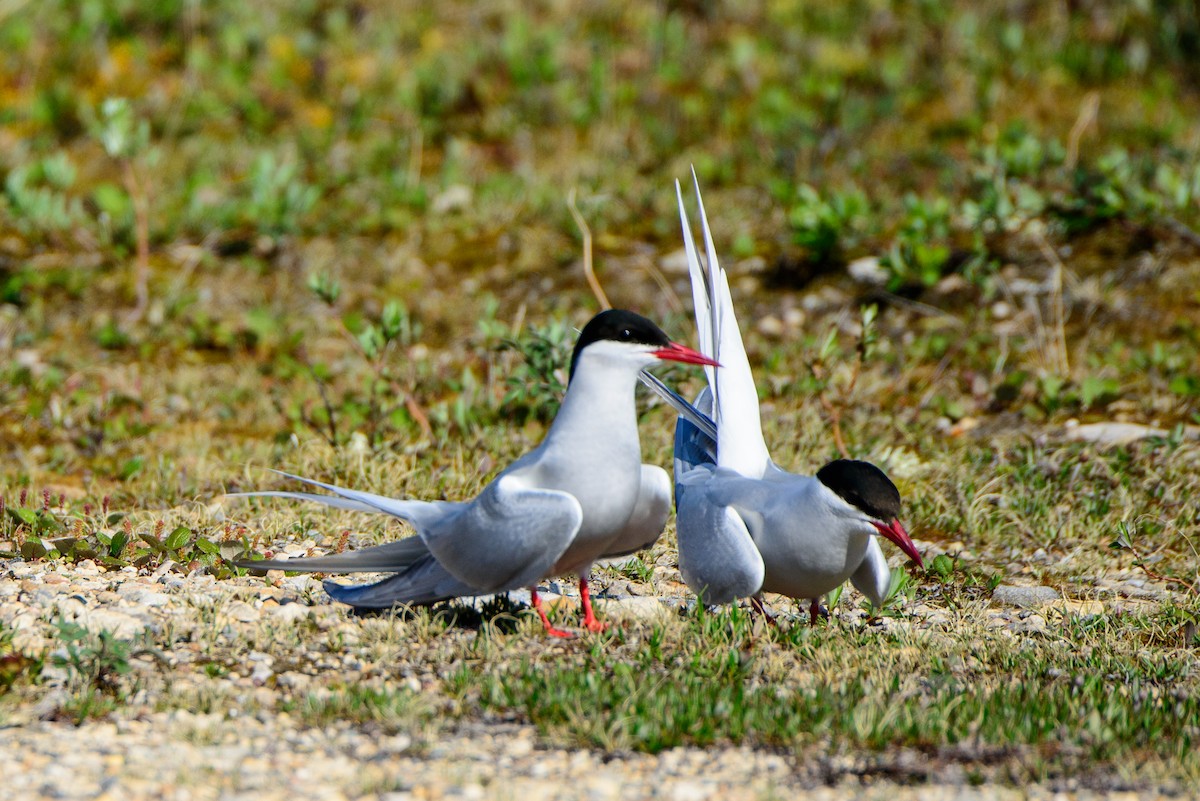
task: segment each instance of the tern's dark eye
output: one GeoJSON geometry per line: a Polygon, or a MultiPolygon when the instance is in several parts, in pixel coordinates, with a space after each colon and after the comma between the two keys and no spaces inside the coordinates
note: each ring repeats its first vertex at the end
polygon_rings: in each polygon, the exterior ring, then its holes
{"type": "Polygon", "coordinates": [[[622,341],[628,341],[632,339],[632,331],[627,328],[621,330],[618,338],[622,341]]]}

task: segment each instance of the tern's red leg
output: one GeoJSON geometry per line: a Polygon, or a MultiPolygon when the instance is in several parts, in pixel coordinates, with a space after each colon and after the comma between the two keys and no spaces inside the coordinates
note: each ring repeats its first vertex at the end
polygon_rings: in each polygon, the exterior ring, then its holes
{"type": "Polygon", "coordinates": [[[581,601],[581,605],[584,613],[583,626],[590,631],[597,632],[603,631],[609,628],[609,624],[600,621],[595,617],[591,602],[588,579],[582,575],[579,581],[581,601]]]}
{"type": "Polygon", "coordinates": [[[547,634],[554,637],[565,638],[570,638],[574,636],[569,632],[553,627],[546,614],[536,587],[531,587],[531,601],[532,605],[539,616],[547,634]]]}
{"type": "Polygon", "coordinates": [[[830,618],[831,614],[829,610],[820,606],[820,598],[811,599],[810,612],[810,625],[815,625],[820,617],[830,618]]]}
{"type": "Polygon", "coordinates": [[[774,626],[778,625],[776,618],[767,611],[761,596],[757,594],[750,597],[752,614],[760,615],[769,623],[774,626]]]}

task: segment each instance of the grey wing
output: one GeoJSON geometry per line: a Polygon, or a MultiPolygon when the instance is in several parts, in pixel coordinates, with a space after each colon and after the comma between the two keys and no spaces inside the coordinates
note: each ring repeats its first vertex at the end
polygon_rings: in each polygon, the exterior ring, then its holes
{"type": "MultiPolygon", "coordinates": [[[[408,569],[411,565],[429,554],[428,548],[419,537],[409,537],[398,541],[344,553],[315,557],[263,560],[236,560],[231,562],[238,567],[256,570],[280,570],[302,572],[352,573],[357,572],[399,572],[408,569]]],[[[327,496],[315,496],[322,499],[327,496]]]]}
{"type": "MultiPolygon", "coordinates": [[[[716,424],[711,417],[711,413],[699,409],[670,388],[655,375],[644,370],[639,373],[639,377],[643,383],[675,410],[680,417],[685,418],[698,428],[714,442],[714,448],[718,432],[716,424]]],[[[710,402],[707,408],[711,408],[710,402]]]]}
{"type": "Polygon", "coordinates": [[[612,559],[630,555],[654,544],[665,527],[671,506],[671,482],[666,472],[658,466],[643,464],[641,468],[641,483],[634,511],[625,527],[605,552],[602,558],[612,559]]]}
{"type": "Polygon", "coordinates": [[[315,502],[333,508],[369,513],[381,513],[380,509],[361,502],[349,500],[335,496],[329,496],[309,493],[286,491],[252,491],[250,492],[226,493],[225,497],[233,498],[238,497],[276,497],[315,502]]]}
{"type": "Polygon", "coordinates": [[[869,598],[875,608],[879,608],[885,599],[890,586],[891,572],[876,536],[871,536],[863,560],[850,578],[852,585],[869,598]]]}
{"type": "Polygon", "coordinates": [[[418,529],[451,513],[465,504],[442,501],[426,501],[391,498],[377,494],[345,488],[275,470],[279,475],[333,492],[333,496],[309,493],[274,491],[231,493],[229,497],[249,497],[256,496],[281,497],[311,501],[335,508],[357,511],[389,514],[411,523],[418,529]]]}
{"type": "MultiPolygon", "coordinates": [[[[717,461],[717,443],[716,438],[684,416],[680,416],[677,421],[674,445],[674,466],[676,505],[678,509],[682,490],[683,476],[699,466],[715,466],[717,461]]],[[[707,419],[707,413],[711,411],[712,403],[711,389],[705,387],[697,398],[694,408],[707,419]]]]}
{"type": "Polygon", "coordinates": [[[426,554],[403,572],[369,584],[344,585],[328,580],[324,584],[325,590],[333,599],[360,609],[385,609],[404,604],[421,605],[434,603],[451,598],[481,594],[477,590],[454,577],[430,555],[426,554]]]}
{"type": "Polygon", "coordinates": [[[531,585],[546,576],[573,540],[582,522],[582,509],[577,499],[569,493],[532,486],[518,474],[510,473],[498,477],[471,503],[421,529],[420,534],[433,556],[451,575],[481,593],[500,592],[531,585]]]}
{"type": "Polygon", "coordinates": [[[714,503],[709,499],[705,482],[712,480],[711,470],[701,467],[685,475],[683,483],[677,485],[677,529],[680,571],[686,583],[704,603],[722,604],[753,595],[761,590],[765,575],[764,562],[741,515],[731,506],[714,503]]]}

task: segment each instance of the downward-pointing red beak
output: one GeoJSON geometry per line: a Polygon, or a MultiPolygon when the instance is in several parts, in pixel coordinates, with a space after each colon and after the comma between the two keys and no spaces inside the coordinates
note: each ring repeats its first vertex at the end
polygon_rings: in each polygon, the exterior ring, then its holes
{"type": "Polygon", "coordinates": [[[660,359],[698,365],[720,366],[718,362],[697,351],[675,342],[671,342],[667,347],[654,351],[653,355],[660,359]]]}
{"type": "Polygon", "coordinates": [[[872,524],[876,527],[880,534],[894,543],[920,567],[924,569],[923,560],[911,538],[898,519],[888,524],[872,521],[872,524]]]}

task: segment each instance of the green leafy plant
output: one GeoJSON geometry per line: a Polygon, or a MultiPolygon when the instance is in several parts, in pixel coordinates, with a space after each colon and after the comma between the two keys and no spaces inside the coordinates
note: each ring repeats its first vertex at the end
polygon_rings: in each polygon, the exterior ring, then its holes
{"type": "Polygon", "coordinates": [[[903,617],[908,614],[905,608],[915,597],[918,587],[917,583],[904,567],[897,567],[892,569],[888,588],[882,602],[878,608],[872,608],[868,600],[864,605],[874,614],[881,617],[903,617]]]}
{"type": "MultiPolygon", "coordinates": [[[[336,390],[330,369],[326,364],[309,360],[302,343],[296,343],[295,356],[315,386],[320,402],[316,410],[304,405],[287,405],[279,391],[272,392],[272,400],[279,414],[294,424],[301,424],[321,436],[332,446],[344,443],[359,430],[370,447],[376,447],[384,433],[416,423],[427,437],[432,435],[428,416],[419,407],[408,388],[413,385],[415,374],[411,366],[403,370],[396,366],[396,349],[413,345],[420,338],[421,326],[399,300],[390,300],[376,319],[367,319],[356,313],[345,313],[341,318],[343,332],[368,368],[360,389],[336,390]]],[[[313,273],[308,278],[307,288],[332,310],[341,298],[340,284],[327,273],[313,273]]]]}
{"type": "Polygon", "coordinates": [[[847,446],[841,424],[844,411],[852,404],[855,388],[862,370],[873,356],[878,336],[877,328],[878,306],[867,305],[860,308],[861,329],[855,345],[849,371],[839,376],[834,372],[837,364],[847,358],[840,348],[837,328],[832,328],[820,342],[814,354],[806,360],[810,381],[806,389],[814,391],[829,421],[835,446],[842,457],[848,457],[850,452],[847,446]]]}
{"type": "Polygon", "coordinates": [[[81,201],[68,193],[76,183],[77,169],[67,154],[58,152],[28,164],[17,166],[9,172],[4,182],[4,197],[10,214],[25,235],[41,239],[63,235],[86,220],[81,201]]]}
{"type": "Polygon", "coordinates": [[[296,717],[307,726],[320,727],[351,721],[358,724],[370,724],[385,733],[409,730],[427,718],[430,713],[421,696],[407,689],[375,688],[348,685],[318,694],[310,693],[297,698],[286,698],[280,705],[282,710],[296,717]]]}
{"type": "Polygon", "coordinates": [[[641,556],[634,556],[612,566],[613,570],[620,576],[628,580],[646,583],[652,580],[654,573],[653,567],[647,563],[641,556]]]}
{"type": "Polygon", "coordinates": [[[245,548],[244,532],[232,525],[225,526],[219,535],[197,531],[180,524],[168,532],[164,521],[158,520],[151,528],[139,530],[125,513],[108,510],[109,501],[106,497],[99,511],[86,504],[82,510],[67,510],[61,501],[55,506],[46,492],[40,508],[27,505],[27,495],[23,493],[19,504],[14,506],[0,501],[0,539],[13,543],[15,550],[11,552],[0,551],[0,556],[12,557],[18,555],[27,560],[61,560],[71,563],[90,559],[112,570],[126,567],[155,568],[170,560],[187,572],[201,570],[224,578],[232,573],[222,558],[245,548]]]}
{"type": "Polygon", "coordinates": [[[796,187],[794,198],[788,212],[788,220],[794,241],[805,249],[808,259],[813,262],[823,263],[843,258],[847,249],[854,245],[865,232],[867,218],[870,208],[866,195],[857,188],[822,195],[817,189],[807,184],[796,187]]]}
{"type": "Polygon", "coordinates": [[[133,646],[129,641],[120,639],[107,630],[92,633],[79,624],[60,620],[55,625],[60,648],[52,652],[48,664],[67,672],[66,686],[70,699],[63,705],[63,712],[70,716],[77,725],[90,718],[105,716],[127,695],[122,678],[131,672],[130,661],[133,646]]]}
{"type": "Polygon", "coordinates": [[[1149,561],[1139,550],[1137,546],[1138,536],[1138,527],[1123,520],[1117,527],[1117,536],[1110,544],[1110,548],[1117,551],[1126,551],[1133,556],[1133,566],[1137,567],[1150,578],[1164,583],[1176,585],[1191,593],[1200,594],[1200,578],[1191,581],[1162,573],[1150,567],[1149,561]]]}
{"type": "Polygon", "coordinates": [[[29,656],[18,651],[14,644],[14,630],[0,620],[0,697],[11,691],[18,682],[35,676],[39,672],[41,660],[29,656]]]}
{"type": "Polygon", "coordinates": [[[531,327],[526,335],[519,339],[507,339],[500,342],[499,349],[513,351],[521,355],[523,360],[506,379],[508,390],[502,402],[502,408],[508,412],[529,419],[551,420],[556,415],[568,381],[568,371],[575,338],[574,329],[564,321],[555,321],[542,326],[531,327]]]}
{"type": "Polygon", "coordinates": [[[331,307],[337,304],[341,294],[341,285],[327,272],[314,272],[309,275],[307,282],[308,289],[318,298],[327,305],[331,307]]]}
{"type": "Polygon", "coordinates": [[[927,201],[910,194],[904,197],[904,219],[889,251],[881,260],[882,265],[890,271],[889,286],[894,290],[906,285],[933,286],[945,273],[950,257],[950,248],[946,241],[950,232],[950,203],[945,197],[938,197],[927,201]]]}
{"type": "Polygon", "coordinates": [[[276,235],[295,233],[300,229],[305,217],[314,207],[321,194],[320,189],[305,180],[296,161],[291,159],[280,159],[273,151],[259,152],[252,164],[244,186],[247,196],[233,203],[229,210],[235,219],[253,226],[263,234],[276,235]]]}
{"type": "MultiPolygon", "coordinates": [[[[103,214],[102,223],[123,222],[125,217],[132,217],[134,234],[135,264],[134,286],[136,304],[130,315],[130,321],[139,320],[149,306],[150,250],[150,211],[152,204],[147,174],[153,172],[162,154],[150,145],[150,125],[146,119],[138,117],[130,101],[122,97],[111,97],[104,100],[92,116],[91,125],[92,134],[102,145],[108,156],[120,165],[125,198],[117,188],[107,184],[97,188],[95,198],[103,214]]],[[[112,231],[107,225],[102,225],[103,230],[112,231]]]]}
{"type": "Polygon", "coordinates": [[[928,562],[924,575],[924,583],[935,581],[937,586],[928,591],[932,597],[936,597],[952,608],[960,608],[966,600],[979,600],[989,595],[1002,580],[1002,574],[998,573],[989,574],[960,559],[958,554],[942,554],[938,555],[928,562]]]}

